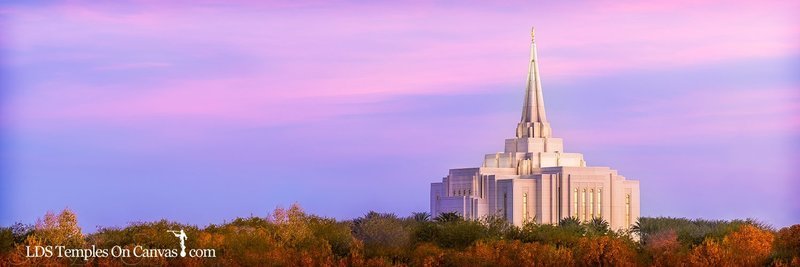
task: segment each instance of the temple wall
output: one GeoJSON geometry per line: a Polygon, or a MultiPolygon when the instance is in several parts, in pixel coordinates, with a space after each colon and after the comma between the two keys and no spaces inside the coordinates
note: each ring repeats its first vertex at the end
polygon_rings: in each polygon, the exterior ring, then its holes
{"type": "Polygon", "coordinates": [[[443,178],[443,183],[431,183],[431,212],[434,216],[442,212],[455,211],[469,219],[476,219],[489,215],[507,216],[510,222],[519,226],[524,225],[524,194],[528,194],[528,219],[535,219],[537,223],[545,223],[556,224],[560,219],[576,215],[583,221],[591,220],[593,214],[606,220],[613,229],[627,228],[629,224],[633,224],[640,215],[639,181],[627,180],[616,171],[607,167],[549,167],[534,169],[531,174],[522,176],[514,174],[515,168],[474,168],[452,169],[447,177],[443,178]],[[630,197],[630,204],[626,204],[628,194],[630,197]],[[575,199],[575,189],[579,190],[575,199]]]}
{"type": "Polygon", "coordinates": [[[444,189],[443,183],[439,182],[436,183],[431,183],[430,194],[430,212],[432,216],[436,216],[434,215],[439,213],[438,212],[440,204],[440,199],[443,195],[444,189]]]}
{"type": "Polygon", "coordinates": [[[515,138],[511,139],[506,139],[504,153],[526,153],[549,152],[563,152],[563,140],[560,138],[515,138]]]}

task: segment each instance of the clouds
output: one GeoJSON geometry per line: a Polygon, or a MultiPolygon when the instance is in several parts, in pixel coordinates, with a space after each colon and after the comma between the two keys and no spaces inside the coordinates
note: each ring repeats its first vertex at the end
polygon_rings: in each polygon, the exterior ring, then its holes
{"type": "MultiPolygon", "coordinates": [[[[790,11],[798,8],[797,2],[744,3],[686,2],[636,3],[596,2],[577,5],[545,3],[418,3],[414,4],[329,2],[214,3],[147,3],[10,5],[2,8],[6,23],[2,46],[4,77],[9,77],[5,101],[13,149],[7,150],[21,171],[11,180],[24,184],[29,179],[40,182],[79,175],[75,170],[33,175],[35,168],[46,168],[53,163],[40,160],[47,146],[65,145],[51,140],[68,140],[71,145],[57,156],[67,160],[120,159],[103,165],[123,173],[125,159],[145,164],[155,178],[199,165],[230,171],[232,175],[251,182],[256,174],[274,171],[288,177],[314,153],[340,170],[423,157],[437,164],[400,174],[396,177],[418,177],[411,192],[422,197],[412,204],[391,206],[401,212],[425,208],[425,184],[453,165],[466,166],[495,149],[512,133],[525,79],[529,26],[536,25],[545,96],[557,132],[579,148],[601,148],[615,145],[626,146],[696,137],[698,144],[721,135],[768,138],[797,134],[797,79],[787,74],[797,70],[798,30],[790,11]],[[237,173],[244,164],[220,165],[238,152],[264,161],[262,170],[237,173]],[[181,161],[160,164],[157,155],[168,155],[181,161]],[[81,146],[98,147],[97,153],[81,153],[81,146]],[[603,123],[601,118],[615,118],[612,124],[603,123]]],[[[349,172],[347,176],[332,174],[332,179],[387,183],[395,176],[365,178],[349,172]]],[[[324,210],[322,198],[304,197],[300,201],[324,210]]],[[[19,217],[32,215],[19,204],[13,204],[19,217]]],[[[346,200],[376,202],[380,195],[346,200]]],[[[288,192],[300,182],[285,182],[288,192]]],[[[10,203],[22,203],[27,198],[20,196],[10,203]]],[[[98,173],[85,179],[102,179],[98,173]]],[[[416,159],[417,164],[435,164],[416,159]]],[[[210,174],[202,179],[220,179],[210,174]]],[[[236,156],[251,165],[254,161],[236,156]]],[[[626,167],[610,164],[624,172],[626,167]]]]}
{"type": "MultiPolygon", "coordinates": [[[[524,64],[518,51],[525,51],[527,25],[539,24],[543,71],[547,71],[549,81],[565,81],[593,75],[607,75],[634,70],[672,68],[787,55],[796,51],[796,31],[781,8],[790,4],[744,6],[733,8],[695,4],[690,9],[659,4],[655,6],[601,3],[573,7],[532,5],[515,9],[510,6],[498,6],[489,9],[468,5],[451,8],[439,5],[412,7],[377,4],[356,7],[343,3],[339,5],[266,6],[250,4],[183,6],[128,3],[115,6],[91,5],[65,5],[11,8],[11,42],[6,48],[13,52],[9,64],[31,72],[40,71],[43,64],[53,69],[33,78],[77,85],[114,76],[122,77],[108,81],[118,87],[121,79],[133,90],[149,87],[164,90],[187,91],[181,85],[193,85],[209,78],[207,89],[218,80],[238,80],[250,85],[245,90],[260,85],[273,96],[287,90],[307,96],[331,95],[382,98],[404,95],[464,92],[479,84],[507,83],[524,75],[524,64]],[[151,80],[152,84],[140,84],[140,80],[151,80]],[[566,12],[554,14],[548,8],[566,12]]],[[[232,91],[218,87],[215,91],[203,90],[201,94],[221,96],[232,91]]]]}

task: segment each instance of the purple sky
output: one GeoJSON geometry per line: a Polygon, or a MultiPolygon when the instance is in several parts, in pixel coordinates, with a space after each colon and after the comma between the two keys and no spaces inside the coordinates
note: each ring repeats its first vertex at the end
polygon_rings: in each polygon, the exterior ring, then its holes
{"type": "Polygon", "coordinates": [[[142,220],[168,219],[203,225],[252,214],[262,216],[275,207],[298,202],[312,213],[350,219],[371,210],[406,214],[428,210],[429,184],[446,175],[449,168],[478,166],[484,154],[502,150],[504,138],[512,138],[521,107],[527,66],[530,25],[536,26],[546,107],[555,136],[564,138],[567,152],[583,152],[589,165],[610,166],[629,178],[641,180],[642,215],[724,219],[754,217],[779,227],[800,222],[800,51],[799,2],[720,3],[699,1],[554,3],[443,3],[383,4],[378,2],[294,3],[161,4],[156,1],[120,3],[107,4],[4,4],[0,12],[0,225],[34,221],[48,210],[74,209],[86,230],[142,220]]]}

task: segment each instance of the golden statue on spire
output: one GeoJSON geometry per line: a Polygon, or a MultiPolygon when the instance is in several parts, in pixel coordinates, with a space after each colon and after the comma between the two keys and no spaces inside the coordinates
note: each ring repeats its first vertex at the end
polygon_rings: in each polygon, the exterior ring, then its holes
{"type": "Polygon", "coordinates": [[[532,27],[531,32],[531,38],[532,42],[535,42],[535,27],[532,27]]]}

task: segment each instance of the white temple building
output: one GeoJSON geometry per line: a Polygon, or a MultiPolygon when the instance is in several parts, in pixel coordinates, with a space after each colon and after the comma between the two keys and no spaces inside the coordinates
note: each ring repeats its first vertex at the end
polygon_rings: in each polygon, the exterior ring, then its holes
{"type": "Polygon", "coordinates": [[[456,212],[468,219],[476,219],[489,215],[501,216],[519,227],[529,220],[542,224],[556,224],[561,218],[572,217],[585,221],[598,217],[608,221],[612,229],[621,229],[631,227],[640,215],[640,193],[638,181],[627,179],[609,167],[588,167],[581,153],[565,153],[562,139],[553,137],[550,125],[546,118],[534,34],[532,30],[528,77],[521,119],[516,128],[516,138],[506,139],[504,151],[485,155],[481,166],[474,168],[451,169],[441,182],[431,183],[430,202],[431,214],[435,216],[445,212],[456,212]]]}

